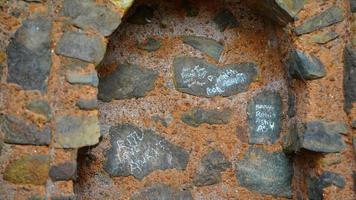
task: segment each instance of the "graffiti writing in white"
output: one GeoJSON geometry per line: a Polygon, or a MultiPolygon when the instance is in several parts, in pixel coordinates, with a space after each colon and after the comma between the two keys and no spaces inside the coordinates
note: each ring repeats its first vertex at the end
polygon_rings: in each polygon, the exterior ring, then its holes
{"type": "Polygon", "coordinates": [[[275,109],[275,107],[271,105],[263,105],[257,104],[255,108],[256,108],[255,122],[257,129],[256,127],[256,132],[263,133],[265,133],[271,130],[272,131],[274,131],[275,127],[275,122],[274,120],[276,116],[275,109]]]}
{"type": "Polygon", "coordinates": [[[189,69],[191,68],[183,68],[181,74],[182,80],[183,78],[183,83],[188,84],[189,87],[196,85],[202,86],[206,84],[205,79],[208,72],[207,71],[204,67],[199,67],[201,66],[197,65],[193,67],[195,68],[189,69]]]}
{"type": "Polygon", "coordinates": [[[227,70],[226,70],[222,73],[216,78],[216,82],[214,86],[206,88],[206,94],[210,96],[224,93],[226,89],[232,86],[234,86],[245,83],[247,81],[247,77],[246,74],[242,73],[229,69],[227,70]]]}

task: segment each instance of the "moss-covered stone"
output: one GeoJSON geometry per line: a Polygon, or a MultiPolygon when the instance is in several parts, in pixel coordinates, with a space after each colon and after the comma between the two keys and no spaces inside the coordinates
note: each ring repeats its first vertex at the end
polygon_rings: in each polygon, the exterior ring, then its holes
{"type": "Polygon", "coordinates": [[[46,182],[48,177],[50,162],[49,156],[45,155],[29,155],[21,158],[13,162],[5,169],[4,176],[5,180],[15,184],[23,184],[44,185],[46,182]]]}

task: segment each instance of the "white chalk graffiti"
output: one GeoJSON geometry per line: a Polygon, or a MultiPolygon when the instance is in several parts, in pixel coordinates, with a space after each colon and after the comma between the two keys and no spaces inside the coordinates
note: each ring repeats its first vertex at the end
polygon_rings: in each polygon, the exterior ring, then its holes
{"type": "Polygon", "coordinates": [[[197,85],[202,86],[206,84],[206,83],[204,80],[207,74],[208,73],[204,67],[200,67],[199,65],[195,65],[193,69],[183,68],[181,74],[182,80],[183,78],[183,83],[187,84],[189,88],[190,86],[197,85]]]}
{"type": "Polygon", "coordinates": [[[256,132],[263,133],[265,133],[269,131],[269,130],[274,131],[275,127],[275,125],[274,118],[276,117],[275,108],[274,106],[270,105],[262,105],[258,104],[254,107],[256,108],[255,121],[256,127],[256,132]]]}
{"type": "Polygon", "coordinates": [[[247,77],[246,74],[242,73],[229,69],[227,70],[226,70],[222,73],[216,78],[216,82],[214,86],[206,88],[206,91],[207,95],[212,96],[210,95],[215,95],[224,93],[226,89],[232,86],[245,83],[247,81],[247,77]]]}
{"type": "MultiPolygon", "coordinates": [[[[117,148],[116,149],[116,156],[118,163],[123,164],[128,164],[131,173],[138,172],[138,173],[143,172],[143,169],[148,163],[157,162],[163,154],[160,150],[161,148],[167,155],[166,147],[162,144],[165,141],[159,140],[155,143],[143,143],[144,135],[143,133],[137,133],[135,130],[128,135],[125,139],[116,141],[117,148]]],[[[168,152],[168,161],[170,165],[172,161],[172,155],[168,152]]]]}

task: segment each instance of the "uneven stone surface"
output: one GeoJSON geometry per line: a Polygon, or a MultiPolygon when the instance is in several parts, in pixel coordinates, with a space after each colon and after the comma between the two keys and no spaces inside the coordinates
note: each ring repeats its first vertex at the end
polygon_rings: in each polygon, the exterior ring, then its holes
{"type": "Polygon", "coordinates": [[[340,22],[344,19],[344,12],[341,8],[334,6],[333,6],[328,9],[317,15],[308,19],[301,25],[295,28],[294,32],[298,35],[300,35],[312,32],[334,24],[340,22]]]}
{"type": "Polygon", "coordinates": [[[72,23],[76,26],[85,29],[92,28],[98,31],[103,35],[108,36],[118,27],[121,22],[121,18],[120,14],[112,9],[110,9],[108,5],[100,4],[96,3],[95,0],[64,0],[63,7],[63,12],[64,16],[72,17],[72,23]]]}
{"type": "Polygon", "coordinates": [[[192,57],[178,57],[173,60],[174,80],[175,86],[178,91],[190,94],[196,96],[210,97],[219,96],[231,96],[247,90],[250,83],[257,78],[257,65],[253,63],[231,64],[227,65],[222,68],[209,63],[201,59],[192,57]]]}
{"type": "Polygon", "coordinates": [[[137,7],[136,6],[135,12],[129,17],[128,22],[134,24],[140,25],[144,25],[150,23],[154,15],[154,10],[152,7],[145,5],[141,5],[137,7]]]}
{"type": "Polygon", "coordinates": [[[26,90],[39,90],[42,92],[46,91],[47,87],[47,79],[52,66],[50,47],[50,33],[52,25],[50,19],[45,17],[35,17],[37,18],[25,20],[22,25],[17,31],[7,48],[8,72],[7,82],[14,83],[19,85],[26,90]]]}
{"type": "Polygon", "coordinates": [[[99,141],[100,134],[98,118],[95,116],[73,116],[67,115],[69,116],[57,116],[56,121],[55,146],[59,148],[77,148],[94,145],[98,143],[99,141]]]}
{"type": "Polygon", "coordinates": [[[203,186],[212,185],[220,182],[221,180],[221,172],[231,167],[231,163],[226,159],[222,152],[216,150],[212,150],[206,155],[202,158],[201,164],[193,180],[195,186],[203,186]]]}
{"type": "Polygon", "coordinates": [[[51,131],[50,127],[46,126],[41,130],[36,125],[21,118],[16,117],[11,115],[7,115],[3,116],[0,116],[0,129],[4,134],[4,143],[14,144],[35,145],[49,145],[51,141],[51,131]]]}
{"type": "Polygon", "coordinates": [[[232,112],[227,109],[223,110],[216,110],[218,109],[211,110],[207,110],[200,108],[195,108],[191,110],[182,114],[181,119],[183,122],[191,126],[196,127],[200,126],[202,124],[206,123],[210,125],[217,124],[225,124],[229,123],[231,116],[232,112]]]}
{"type": "Polygon", "coordinates": [[[94,87],[97,87],[99,83],[99,80],[96,72],[91,73],[87,74],[77,73],[79,72],[68,71],[66,75],[66,79],[69,83],[74,84],[90,85],[94,87]]]}
{"type": "Polygon", "coordinates": [[[271,19],[279,24],[284,26],[295,19],[300,10],[304,7],[304,0],[270,0],[266,1],[256,0],[250,0],[246,3],[248,3],[250,7],[257,11],[258,11],[258,13],[271,19]]]}
{"type": "Polygon", "coordinates": [[[4,178],[5,180],[15,184],[23,184],[44,185],[46,182],[48,177],[49,167],[50,161],[48,156],[44,155],[33,155],[35,156],[28,155],[30,156],[25,156],[11,163],[6,169],[4,173],[4,178]]]}
{"type": "Polygon", "coordinates": [[[79,99],[76,103],[76,107],[77,105],[80,109],[85,110],[93,110],[97,109],[98,104],[98,100],[95,98],[91,99],[79,99]]]}
{"type": "Polygon", "coordinates": [[[161,47],[161,43],[160,41],[153,38],[148,38],[145,42],[141,43],[139,43],[137,44],[137,48],[143,50],[150,52],[156,51],[157,50],[161,47]]]}
{"type": "Polygon", "coordinates": [[[345,143],[342,138],[341,134],[347,133],[347,128],[346,130],[344,124],[336,125],[338,124],[334,122],[316,121],[311,121],[303,124],[299,124],[293,128],[290,132],[291,136],[290,135],[287,142],[286,148],[294,151],[298,151],[302,148],[310,151],[326,153],[340,152],[346,147],[345,143]]]}
{"type": "Polygon", "coordinates": [[[352,11],[353,13],[356,12],[356,0],[349,0],[350,2],[351,13],[352,11]]]}
{"type": "Polygon", "coordinates": [[[27,109],[37,114],[44,116],[47,120],[51,119],[52,115],[52,112],[49,103],[45,100],[32,100],[34,101],[30,101],[26,106],[26,110],[27,109]]]}
{"type": "Polygon", "coordinates": [[[226,29],[235,28],[239,26],[239,22],[238,21],[232,13],[227,9],[221,9],[216,15],[213,20],[217,27],[217,29],[221,31],[222,32],[226,30],[226,29]]]}
{"type": "Polygon", "coordinates": [[[106,49],[106,43],[104,42],[104,38],[94,35],[87,35],[86,33],[74,32],[65,32],[57,44],[56,51],[57,54],[73,58],[76,58],[84,61],[93,63],[97,64],[103,59],[106,49]]]}
{"type": "Polygon", "coordinates": [[[339,34],[335,32],[325,32],[318,34],[314,35],[311,39],[311,41],[319,44],[324,44],[329,42],[337,38],[338,36],[339,38],[339,34]]]}
{"type": "Polygon", "coordinates": [[[52,166],[51,167],[49,171],[49,175],[52,180],[53,181],[57,181],[74,180],[75,178],[76,172],[76,168],[77,166],[75,162],[67,162],[52,166]]]}
{"type": "Polygon", "coordinates": [[[169,142],[151,130],[142,130],[133,125],[127,124],[111,127],[110,132],[110,142],[112,147],[107,151],[107,159],[105,169],[111,176],[128,176],[132,175],[136,178],[141,180],[155,170],[175,169],[184,170],[188,164],[189,155],[185,150],[169,142]]]}
{"type": "Polygon", "coordinates": [[[344,108],[346,112],[350,112],[353,106],[352,105],[356,100],[356,50],[354,49],[353,49],[350,45],[345,48],[344,55],[345,64],[344,65],[344,83],[343,81],[344,93],[345,103],[344,108]]]}
{"type": "Polygon", "coordinates": [[[250,190],[264,194],[270,194],[275,196],[286,197],[291,197],[292,193],[291,190],[291,186],[293,171],[292,162],[281,152],[269,153],[265,151],[259,147],[250,147],[243,159],[237,162],[236,169],[236,175],[239,183],[242,187],[246,187],[250,190]]]}
{"type": "Polygon", "coordinates": [[[224,46],[212,39],[204,37],[198,36],[183,36],[182,39],[184,43],[189,45],[198,50],[210,56],[216,60],[219,61],[221,55],[224,49],[224,46]]]}
{"type": "Polygon", "coordinates": [[[250,132],[249,137],[249,144],[266,144],[275,143],[278,138],[279,138],[279,134],[281,127],[282,104],[280,95],[276,92],[264,91],[253,98],[249,103],[247,109],[248,119],[250,132]]]}
{"type": "Polygon", "coordinates": [[[154,185],[149,187],[143,188],[136,192],[130,199],[131,200],[193,200],[192,194],[188,191],[180,191],[172,188],[167,185],[163,184],[156,184],[154,185]]]}
{"type": "Polygon", "coordinates": [[[307,54],[299,50],[295,49],[289,53],[289,57],[287,61],[289,75],[290,75],[294,78],[305,80],[313,80],[321,78],[325,76],[326,75],[326,71],[324,66],[321,62],[316,56],[307,54]]]}
{"type": "Polygon", "coordinates": [[[114,99],[126,99],[143,97],[150,91],[154,88],[154,84],[158,74],[154,70],[146,69],[136,65],[126,64],[121,64],[116,68],[114,72],[105,77],[100,78],[99,85],[99,91],[98,98],[103,101],[108,102],[114,99]]]}
{"type": "Polygon", "coordinates": [[[321,176],[316,178],[314,177],[307,179],[308,194],[308,198],[311,199],[319,200],[320,199],[324,199],[323,196],[323,189],[329,186],[334,185],[340,188],[344,188],[346,183],[345,178],[338,174],[333,172],[325,171],[321,176]]]}

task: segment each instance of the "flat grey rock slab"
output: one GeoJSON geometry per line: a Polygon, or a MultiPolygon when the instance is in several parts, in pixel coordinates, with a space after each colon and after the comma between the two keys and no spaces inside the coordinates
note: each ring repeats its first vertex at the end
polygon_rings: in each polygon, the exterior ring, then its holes
{"type": "Polygon", "coordinates": [[[21,118],[16,117],[11,115],[0,116],[0,129],[4,134],[4,142],[10,144],[34,145],[49,145],[51,141],[51,131],[50,127],[46,126],[42,129],[38,128],[36,125],[21,118]]]}
{"type": "Polygon", "coordinates": [[[325,32],[318,34],[315,35],[311,37],[311,41],[318,44],[325,44],[339,37],[339,34],[335,32],[331,31],[333,32],[325,32]]]}
{"type": "Polygon", "coordinates": [[[99,89],[98,98],[103,101],[108,102],[114,99],[120,100],[125,99],[138,98],[146,96],[149,91],[153,90],[156,79],[159,74],[155,71],[150,69],[146,69],[142,67],[136,65],[128,64],[120,64],[115,70],[115,71],[105,77],[100,78],[99,85],[99,89]]]}
{"type": "Polygon", "coordinates": [[[308,198],[312,200],[322,200],[323,198],[323,189],[332,185],[334,185],[339,188],[344,188],[346,183],[345,178],[339,174],[332,172],[328,171],[324,171],[319,177],[307,177],[307,188],[308,198]]]}
{"type": "Polygon", "coordinates": [[[344,61],[345,59],[344,66],[344,78],[343,82],[344,94],[345,101],[344,106],[344,108],[346,112],[350,112],[353,107],[352,103],[356,102],[356,49],[352,48],[351,45],[347,45],[344,51],[344,61]]]}
{"type": "Polygon", "coordinates": [[[350,4],[351,12],[354,12],[352,13],[356,12],[356,0],[350,0],[350,4]]]}
{"type": "Polygon", "coordinates": [[[210,125],[217,124],[225,124],[229,123],[232,113],[228,109],[220,110],[215,109],[211,110],[207,110],[202,108],[195,108],[182,114],[181,119],[183,122],[191,126],[196,127],[200,126],[202,124],[206,123],[210,125]]]}
{"type": "Polygon", "coordinates": [[[182,39],[184,43],[189,45],[198,50],[208,55],[218,61],[219,61],[221,55],[224,49],[224,46],[218,42],[210,38],[208,38],[200,36],[182,36],[182,39]]]}
{"type": "Polygon", "coordinates": [[[287,60],[288,71],[290,75],[294,78],[304,80],[313,80],[322,78],[327,75],[326,74],[326,70],[322,62],[316,56],[308,54],[299,50],[295,49],[293,49],[289,54],[289,56],[287,60]]]}
{"type": "Polygon", "coordinates": [[[90,63],[99,64],[104,57],[106,50],[106,44],[103,37],[95,35],[89,35],[85,33],[72,31],[70,32],[65,32],[59,41],[58,41],[56,49],[56,53],[67,57],[79,59],[90,63]]]}
{"type": "Polygon", "coordinates": [[[161,46],[161,42],[159,40],[149,37],[146,41],[137,44],[137,48],[143,50],[150,52],[153,52],[158,50],[161,46]]]}
{"type": "Polygon", "coordinates": [[[295,28],[294,32],[298,35],[300,35],[312,32],[332,25],[342,21],[344,20],[344,13],[343,9],[335,6],[333,6],[319,14],[308,19],[301,25],[295,28]]]}
{"type": "Polygon", "coordinates": [[[243,159],[237,162],[236,167],[236,174],[238,181],[241,186],[253,191],[264,194],[269,194],[274,196],[285,197],[292,197],[292,191],[291,187],[293,172],[293,167],[292,163],[286,156],[283,152],[278,152],[270,153],[266,151],[259,147],[250,147],[246,153],[243,159]]]}
{"type": "Polygon", "coordinates": [[[28,19],[24,21],[22,26],[17,30],[14,37],[10,42],[7,48],[8,74],[7,82],[17,84],[26,90],[40,90],[41,92],[45,92],[47,88],[47,81],[50,71],[52,63],[51,59],[50,42],[50,34],[52,26],[52,23],[50,19],[45,17],[37,17],[33,19],[28,19]]]}
{"type": "Polygon", "coordinates": [[[334,122],[328,122],[320,120],[315,120],[304,123],[294,124],[290,129],[289,133],[284,140],[284,147],[287,152],[296,152],[301,150],[299,149],[304,149],[315,152],[328,153],[334,153],[341,152],[346,146],[341,134],[347,134],[348,130],[344,123],[334,122]]]}
{"type": "Polygon", "coordinates": [[[130,200],[194,200],[190,191],[181,191],[177,189],[172,188],[167,185],[160,183],[147,187],[143,188],[138,191],[134,193],[130,200]]]}
{"type": "Polygon", "coordinates": [[[217,150],[213,150],[208,153],[208,154],[204,155],[201,161],[201,163],[193,180],[194,185],[199,186],[206,186],[216,184],[220,182],[221,182],[221,172],[225,171],[226,169],[231,168],[231,162],[229,162],[222,152],[221,152],[217,150]]]}
{"type": "Polygon", "coordinates": [[[256,80],[258,72],[257,65],[254,63],[250,63],[232,64],[221,67],[211,64],[199,58],[189,57],[176,57],[173,62],[174,81],[176,89],[181,92],[187,93],[195,96],[210,97],[220,96],[227,97],[246,91],[251,83],[256,80]]]}
{"type": "Polygon", "coordinates": [[[65,115],[63,116],[57,116],[56,121],[55,143],[55,147],[60,148],[78,148],[86,146],[91,146],[97,144],[99,141],[100,133],[98,117],[96,116],[77,116],[65,115]]]}
{"type": "Polygon", "coordinates": [[[33,100],[26,104],[26,109],[30,110],[30,111],[43,116],[48,120],[52,118],[52,112],[51,108],[49,104],[46,100],[33,100]]]}
{"type": "Polygon", "coordinates": [[[97,87],[99,83],[99,79],[96,72],[89,73],[85,74],[77,72],[69,71],[66,74],[66,79],[69,83],[73,84],[90,85],[94,87],[97,87]]]}
{"type": "Polygon", "coordinates": [[[239,22],[236,18],[232,13],[232,12],[227,9],[222,9],[214,16],[213,21],[216,25],[217,29],[221,31],[222,32],[226,30],[227,29],[234,28],[238,27],[240,23],[239,22]]]}
{"type": "Polygon", "coordinates": [[[249,144],[271,144],[276,142],[279,137],[281,128],[282,103],[281,97],[280,97],[279,93],[270,91],[264,91],[254,97],[249,103],[247,109],[249,128],[250,132],[249,137],[249,144]]]}
{"type": "Polygon", "coordinates": [[[108,36],[118,27],[121,22],[121,17],[119,12],[115,11],[113,7],[111,8],[107,5],[96,3],[96,0],[64,0],[63,7],[63,12],[64,16],[70,17],[72,22],[74,25],[83,29],[93,28],[103,35],[108,36]]]}
{"type": "Polygon", "coordinates": [[[52,181],[62,181],[75,180],[77,166],[76,162],[66,162],[64,163],[59,164],[55,165],[52,165],[49,171],[49,175],[52,181]]]}
{"type": "Polygon", "coordinates": [[[76,102],[76,106],[83,110],[96,110],[98,106],[98,100],[95,98],[91,99],[80,99],[76,102]]]}
{"type": "Polygon", "coordinates": [[[130,124],[124,124],[116,126],[110,128],[110,138],[111,148],[107,151],[105,169],[111,176],[129,176],[131,175],[140,180],[141,180],[155,170],[175,169],[179,170],[183,170],[186,168],[189,158],[189,154],[182,148],[171,143],[161,136],[151,130],[142,130],[135,126],[130,124]]]}

